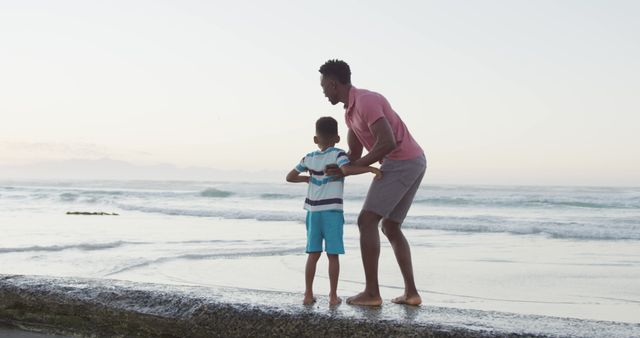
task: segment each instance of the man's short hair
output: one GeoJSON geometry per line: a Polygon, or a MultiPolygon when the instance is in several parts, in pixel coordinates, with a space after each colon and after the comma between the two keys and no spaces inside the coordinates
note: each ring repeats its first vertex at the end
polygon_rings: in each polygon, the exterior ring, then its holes
{"type": "Polygon", "coordinates": [[[330,117],[320,117],[316,122],[316,134],[329,137],[338,135],[338,123],[334,118],[330,117]]]}
{"type": "Polygon", "coordinates": [[[329,60],[320,67],[319,71],[323,76],[327,76],[332,77],[338,80],[342,84],[351,84],[350,76],[351,78],[351,73],[349,65],[345,62],[341,60],[333,59],[335,60],[329,60]]]}

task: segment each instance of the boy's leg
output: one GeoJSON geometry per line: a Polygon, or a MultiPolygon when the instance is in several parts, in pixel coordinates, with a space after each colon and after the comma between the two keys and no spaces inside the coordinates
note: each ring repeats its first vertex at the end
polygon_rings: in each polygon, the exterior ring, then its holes
{"type": "Polygon", "coordinates": [[[313,282],[315,275],[317,263],[321,255],[321,252],[312,252],[308,254],[308,258],[306,263],[305,272],[305,286],[306,286],[304,298],[303,303],[305,305],[313,304],[315,302],[315,298],[313,295],[313,282]]]}
{"type": "Polygon", "coordinates": [[[336,305],[341,303],[343,301],[337,295],[337,288],[339,277],[340,266],[339,261],[339,255],[335,254],[328,254],[327,255],[329,262],[328,266],[329,270],[330,287],[329,300],[330,305],[336,305]]]}
{"type": "Polygon", "coordinates": [[[342,211],[326,211],[322,213],[323,227],[323,234],[325,238],[325,249],[329,262],[328,269],[330,282],[329,305],[335,305],[340,304],[342,300],[337,295],[337,288],[340,268],[339,261],[339,254],[344,254],[343,232],[344,222],[344,215],[342,211]]]}
{"type": "Polygon", "coordinates": [[[308,212],[306,220],[307,236],[307,242],[306,251],[308,254],[305,270],[305,294],[303,304],[307,305],[315,302],[315,298],[313,295],[313,282],[316,270],[316,266],[322,252],[322,231],[321,224],[319,220],[320,215],[316,212],[308,212]]]}

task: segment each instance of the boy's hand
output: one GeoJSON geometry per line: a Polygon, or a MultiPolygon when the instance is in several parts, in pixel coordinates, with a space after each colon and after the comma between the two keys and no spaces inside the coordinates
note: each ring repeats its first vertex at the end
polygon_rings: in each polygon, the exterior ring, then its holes
{"type": "Polygon", "coordinates": [[[383,175],[381,170],[377,168],[372,168],[372,173],[375,175],[374,180],[381,180],[383,175]]]}

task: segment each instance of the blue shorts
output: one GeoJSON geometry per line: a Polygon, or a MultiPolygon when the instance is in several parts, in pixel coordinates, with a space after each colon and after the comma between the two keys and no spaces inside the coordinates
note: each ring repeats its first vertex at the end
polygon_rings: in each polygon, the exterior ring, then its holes
{"type": "Polygon", "coordinates": [[[306,219],[307,239],[306,253],[319,252],[323,251],[322,241],[325,242],[325,251],[329,254],[344,254],[343,234],[344,218],[343,211],[339,210],[330,210],[326,211],[308,211],[306,219]]]}

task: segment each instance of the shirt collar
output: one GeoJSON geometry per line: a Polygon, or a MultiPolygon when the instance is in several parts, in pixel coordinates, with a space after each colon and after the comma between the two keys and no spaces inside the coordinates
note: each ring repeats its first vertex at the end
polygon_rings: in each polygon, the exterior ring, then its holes
{"type": "Polygon", "coordinates": [[[318,150],[318,153],[324,153],[328,152],[334,148],[335,147],[329,147],[324,150],[318,150]]]}
{"type": "Polygon", "coordinates": [[[346,113],[348,114],[353,108],[355,104],[355,96],[357,89],[356,87],[352,85],[349,90],[348,103],[349,104],[345,105],[346,113]]]}

